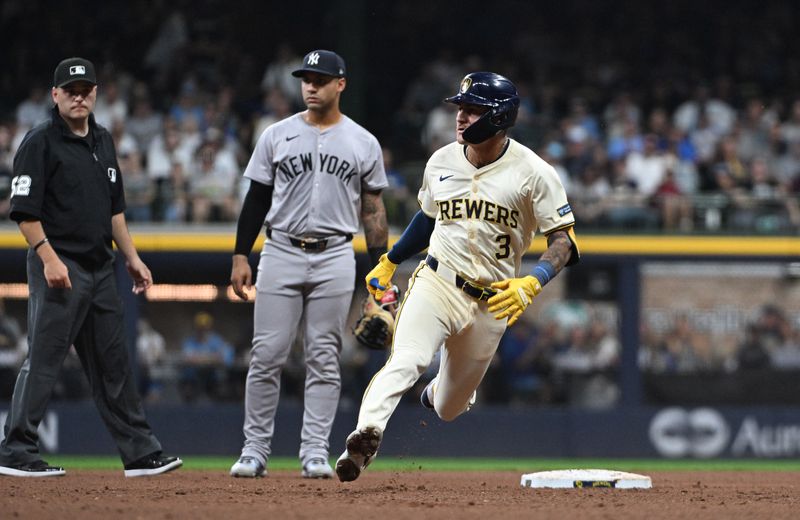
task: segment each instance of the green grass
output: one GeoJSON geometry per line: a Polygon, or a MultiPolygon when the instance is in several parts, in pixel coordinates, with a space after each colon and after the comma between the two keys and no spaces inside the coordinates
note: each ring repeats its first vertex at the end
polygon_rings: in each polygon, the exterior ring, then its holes
{"type": "MultiPolygon", "coordinates": [[[[800,471],[800,460],[707,460],[617,459],[511,459],[455,458],[397,458],[388,457],[377,459],[370,467],[370,471],[511,471],[523,473],[561,469],[601,469],[644,472],[651,471],[800,471]]],[[[50,463],[63,466],[68,469],[107,470],[122,470],[120,458],[103,456],[78,456],[54,455],[47,458],[50,463]]],[[[229,471],[234,457],[184,456],[184,469],[191,470],[229,471]]],[[[299,460],[291,457],[275,457],[269,461],[269,470],[299,470],[299,460]]]]}

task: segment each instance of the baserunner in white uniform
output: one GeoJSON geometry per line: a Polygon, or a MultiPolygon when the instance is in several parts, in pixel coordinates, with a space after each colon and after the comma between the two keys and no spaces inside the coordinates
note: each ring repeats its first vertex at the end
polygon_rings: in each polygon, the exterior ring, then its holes
{"type": "Polygon", "coordinates": [[[341,481],[354,481],[375,456],[388,421],[403,394],[412,387],[441,347],[440,371],[421,395],[422,404],[435,410],[441,419],[451,421],[469,408],[506,327],[512,325],[541,290],[563,268],[578,261],[579,255],[573,231],[574,217],[556,171],[530,149],[507,137],[506,129],[514,125],[520,101],[515,86],[505,77],[485,71],[467,75],[461,82],[459,93],[444,100],[458,105],[456,120],[456,141],[436,151],[428,161],[418,198],[421,208],[392,249],[366,277],[367,288],[378,298],[388,286],[398,263],[428,248],[428,255],[411,276],[406,296],[398,312],[391,356],[384,367],[375,375],[363,396],[356,429],[346,438],[346,449],[337,462],[335,470],[341,481]],[[531,273],[520,273],[521,261],[537,230],[547,236],[548,246],[531,273]]]}
{"type": "Polygon", "coordinates": [[[380,144],[374,136],[339,111],[339,101],[346,84],[344,60],[332,51],[318,50],[305,55],[303,66],[292,74],[301,78],[301,90],[307,110],[268,127],[259,139],[243,176],[251,180],[238,222],[231,280],[236,295],[245,300],[253,279],[247,257],[264,223],[268,237],[263,247],[258,268],[254,314],[254,333],[245,394],[244,447],[229,473],[237,478],[266,476],[274,429],[274,418],[279,399],[281,371],[302,321],[306,370],[303,423],[299,454],[304,478],[331,478],[334,472],[329,463],[329,437],[339,399],[341,385],[339,359],[343,332],[354,288],[355,260],[351,240],[362,222],[369,252],[375,263],[387,247],[388,231],[381,191],[387,184],[380,144]]]}

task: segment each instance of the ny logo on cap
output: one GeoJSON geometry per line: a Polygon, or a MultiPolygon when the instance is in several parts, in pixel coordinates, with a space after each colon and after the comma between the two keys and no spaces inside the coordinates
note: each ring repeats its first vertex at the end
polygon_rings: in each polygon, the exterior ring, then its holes
{"type": "Polygon", "coordinates": [[[71,76],[74,75],[83,75],[86,73],[85,66],[81,65],[75,65],[70,67],[69,72],[71,76]]]}
{"type": "Polygon", "coordinates": [[[308,56],[308,65],[317,65],[320,57],[319,53],[315,52],[314,53],[308,56]]]}

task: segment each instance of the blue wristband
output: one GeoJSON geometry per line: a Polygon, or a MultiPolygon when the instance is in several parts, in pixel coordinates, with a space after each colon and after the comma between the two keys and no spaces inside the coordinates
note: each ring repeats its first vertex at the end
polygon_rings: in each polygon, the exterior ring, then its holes
{"type": "Polygon", "coordinates": [[[538,279],[542,286],[546,285],[550,280],[556,276],[556,272],[554,266],[548,261],[544,260],[540,260],[534,267],[531,273],[531,275],[538,279]]]}

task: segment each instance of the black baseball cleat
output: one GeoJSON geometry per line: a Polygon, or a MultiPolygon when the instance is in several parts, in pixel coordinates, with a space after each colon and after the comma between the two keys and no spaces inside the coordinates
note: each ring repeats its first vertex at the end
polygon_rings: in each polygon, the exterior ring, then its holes
{"type": "MultiPolygon", "coordinates": [[[[433,410],[435,409],[433,402],[433,396],[435,392],[435,386],[438,381],[439,376],[437,375],[429,382],[420,395],[420,401],[423,407],[433,410]]],[[[476,402],[477,394],[475,390],[472,394],[464,411],[465,412],[469,411],[476,402]]]]}
{"type": "Polygon", "coordinates": [[[37,460],[36,461],[14,465],[6,465],[0,466],[0,475],[20,477],[47,477],[62,476],[66,473],[63,467],[50,466],[45,460],[37,460]]]}
{"type": "Polygon", "coordinates": [[[347,482],[356,480],[360,474],[370,463],[376,455],[382,439],[382,433],[381,429],[375,426],[367,426],[351,433],[346,440],[346,449],[336,462],[335,471],[338,477],[341,482],[347,482]]]}
{"type": "Polygon", "coordinates": [[[432,400],[432,395],[429,394],[432,390],[435,380],[433,380],[425,387],[420,395],[420,401],[422,405],[426,408],[433,410],[434,406],[432,400]]]}
{"type": "Polygon", "coordinates": [[[171,471],[182,466],[182,460],[177,457],[164,456],[158,451],[137,460],[124,466],[124,473],[125,477],[153,476],[171,471]]]}

